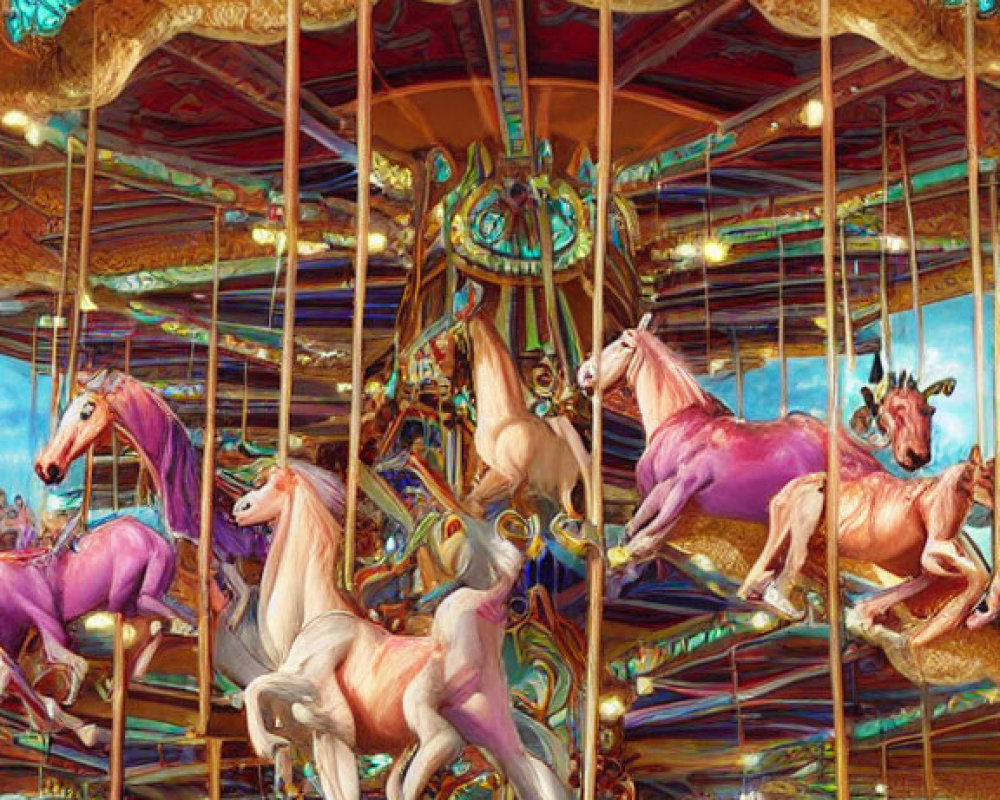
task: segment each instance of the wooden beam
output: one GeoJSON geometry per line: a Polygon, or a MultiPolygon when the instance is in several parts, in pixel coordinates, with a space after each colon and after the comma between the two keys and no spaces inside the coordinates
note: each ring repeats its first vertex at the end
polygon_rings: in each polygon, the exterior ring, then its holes
{"type": "Polygon", "coordinates": [[[744,0],[701,0],[677,12],[669,26],[664,26],[641,42],[616,66],[614,82],[615,88],[619,89],[632,81],[645,70],[660,66],[675,57],[685,48],[744,4],[744,0]]]}

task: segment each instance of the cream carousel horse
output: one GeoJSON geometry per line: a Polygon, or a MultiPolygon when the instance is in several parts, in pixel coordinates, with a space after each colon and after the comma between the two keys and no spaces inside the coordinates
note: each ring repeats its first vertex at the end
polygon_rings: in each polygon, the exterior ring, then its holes
{"type": "MultiPolygon", "coordinates": [[[[267,633],[273,644],[303,618],[305,597],[316,591],[332,601],[332,609],[308,622],[295,639],[281,667],[253,681],[245,692],[248,726],[254,750],[269,760],[292,745],[311,748],[326,800],[357,800],[360,794],[356,755],[388,752],[395,758],[386,789],[389,800],[416,800],[433,774],[458,755],[465,743],[486,750],[508,777],[521,800],[567,800],[568,794],[550,768],[526,751],[516,730],[501,658],[507,596],[520,571],[521,558],[516,548],[482,523],[464,518],[469,535],[483,536],[493,554],[494,584],[486,589],[461,588],[438,606],[430,637],[396,636],[360,615],[335,585],[335,571],[319,569],[307,573],[308,566],[296,560],[287,569],[280,562],[268,571],[274,578],[268,602],[286,613],[262,616],[263,626],[278,625],[267,633]],[[407,768],[403,754],[413,745],[417,748],[407,768]]],[[[265,485],[238,502],[239,515],[246,524],[274,520],[276,531],[286,531],[287,543],[268,557],[279,561],[322,549],[335,560],[343,530],[326,509],[310,473],[276,469],[265,485]],[[292,544],[292,538],[318,540],[313,546],[292,544]]]]}
{"type": "Polygon", "coordinates": [[[579,435],[568,419],[562,416],[543,419],[531,411],[526,400],[526,391],[512,357],[494,325],[477,308],[482,289],[471,282],[456,297],[457,317],[465,322],[472,349],[472,368],[476,414],[475,448],[480,458],[488,468],[465,500],[475,516],[480,516],[484,506],[498,499],[515,495],[519,490],[527,488],[542,496],[558,500],[567,515],[576,516],[571,494],[578,481],[582,479],[589,497],[590,457],[579,435]]]}
{"type": "Polygon", "coordinates": [[[303,627],[319,614],[342,606],[333,578],[338,570],[338,546],[332,538],[308,536],[315,520],[337,525],[335,520],[343,519],[345,493],[343,483],[332,474],[306,462],[291,460],[287,469],[272,469],[265,486],[244,496],[233,505],[235,522],[246,527],[255,524],[254,520],[275,521],[270,549],[262,575],[258,601],[258,626],[263,647],[271,663],[276,666],[283,662],[293,641],[303,627]],[[308,481],[312,491],[297,493],[291,487],[301,481],[308,481]]]}
{"type": "MultiPolygon", "coordinates": [[[[963,579],[966,588],[934,614],[913,637],[910,643],[919,647],[960,626],[983,595],[989,577],[969,555],[957,537],[974,502],[992,509],[994,460],[984,464],[977,446],[967,462],[952,466],[935,478],[905,480],[880,471],[844,481],[840,488],[838,546],[842,558],[875,564],[905,580],[901,584],[863,600],[851,612],[860,629],[870,628],[878,616],[942,579],[963,579]]],[[[764,602],[783,616],[795,619],[803,616],[788,598],[807,560],[810,540],[823,526],[826,473],[817,473],[793,480],[772,499],[768,542],[739,592],[745,598],[761,591],[764,602]],[[771,567],[783,551],[787,551],[782,571],[772,580],[771,567]]],[[[998,597],[991,596],[989,613],[996,614],[998,597]]],[[[969,619],[969,628],[980,624],[978,618],[969,619]]]]}

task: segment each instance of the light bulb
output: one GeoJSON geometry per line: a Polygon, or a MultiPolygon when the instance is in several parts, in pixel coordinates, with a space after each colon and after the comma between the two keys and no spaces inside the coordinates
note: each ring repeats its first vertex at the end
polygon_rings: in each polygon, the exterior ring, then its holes
{"type": "Polygon", "coordinates": [[[817,128],[822,125],[824,117],[824,106],[821,100],[815,99],[810,99],[803,107],[800,117],[801,121],[809,128],[817,128]]]}

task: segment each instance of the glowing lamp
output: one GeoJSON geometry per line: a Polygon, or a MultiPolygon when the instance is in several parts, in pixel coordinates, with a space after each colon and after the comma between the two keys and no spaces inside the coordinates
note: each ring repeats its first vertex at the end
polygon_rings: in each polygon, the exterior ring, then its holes
{"type": "Polygon", "coordinates": [[[43,129],[39,124],[32,122],[28,124],[24,134],[25,141],[33,147],[40,147],[43,143],[43,129]]]}
{"type": "Polygon", "coordinates": [[[728,254],[728,246],[718,240],[710,239],[705,242],[703,246],[703,251],[705,259],[710,263],[720,263],[724,261],[728,254]]]}
{"type": "Polygon", "coordinates": [[[753,614],[750,619],[750,624],[755,630],[762,631],[767,629],[771,626],[772,622],[771,616],[767,613],[762,611],[758,611],[753,614]]]}
{"type": "Polygon", "coordinates": [[[691,242],[684,242],[677,245],[674,252],[679,259],[688,259],[693,258],[698,254],[698,250],[695,244],[691,242]]]}
{"type": "Polygon", "coordinates": [[[655,690],[655,685],[653,679],[645,676],[641,676],[636,679],[636,693],[641,696],[650,696],[655,690]]]}
{"type": "Polygon", "coordinates": [[[88,293],[84,293],[80,301],[80,310],[84,312],[92,312],[98,310],[98,306],[88,293]]]}
{"type": "Polygon", "coordinates": [[[824,117],[824,107],[822,101],[815,99],[810,99],[803,107],[800,116],[801,121],[809,128],[817,128],[822,125],[824,117]]]}
{"type": "Polygon", "coordinates": [[[907,250],[907,241],[903,237],[895,235],[886,235],[884,241],[886,250],[893,253],[900,253],[907,250]]]}
{"type": "Polygon", "coordinates": [[[17,110],[11,110],[4,113],[0,121],[6,127],[19,130],[27,127],[31,122],[30,118],[24,112],[17,110]]]}
{"type": "Polygon", "coordinates": [[[262,226],[257,226],[252,229],[251,235],[254,242],[259,245],[266,245],[273,244],[275,240],[275,234],[272,229],[262,226]]]}
{"type": "Polygon", "coordinates": [[[599,705],[599,713],[601,720],[607,723],[615,723],[624,715],[627,709],[625,703],[621,697],[617,695],[608,695],[601,698],[599,705]]]}
{"type": "Polygon", "coordinates": [[[368,234],[368,245],[370,253],[381,253],[385,251],[388,245],[388,238],[386,234],[380,231],[373,231],[368,234]]]}

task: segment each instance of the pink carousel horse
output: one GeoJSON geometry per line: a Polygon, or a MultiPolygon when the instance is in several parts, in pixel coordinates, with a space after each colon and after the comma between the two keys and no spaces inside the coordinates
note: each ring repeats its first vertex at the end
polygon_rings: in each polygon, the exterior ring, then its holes
{"type": "MultiPolygon", "coordinates": [[[[149,472],[158,493],[167,530],[173,536],[192,541],[200,539],[200,460],[181,421],[160,396],[136,379],[115,370],[103,370],[91,376],[80,376],[81,391],[68,405],[53,436],[35,462],[35,472],[49,486],[63,481],[71,463],[113,430],[133,446],[149,472]]],[[[217,625],[214,645],[219,669],[242,687],[269,668],[268,660],[260,645],[254,620],[239,612],[250,600],[250,590],[245,587],[233,565],[227,564],[222,568],[229,582],[236,587],[237,601],[226,608],[227,621],[217,625]]],[[[266,535],[237,528],[219,509],[213,515],[213,547],[219,560],[228,562],[237,557],[262,557],[268,546],[266,535]]],[[[123,516],[97,527],[86,538],[92,539],[109,527],[108,533],[128,528],[151,540],[159,534],[134,518],[123,516]]],[[[221,612],[223,601],[217,596],[213,603],[221,612]]]]}
{"type": "MultiPolygon", "coordinates": [[[[977,446],[966,463],[955,465],[933,478],[903,480],[884,472],[874,472],[842,482],[840,489],[838,547],[841,557],[874,564],[905,580],[901,584],[863,600],[850,611],[859,627],[869,630],[878,616],[943,579],[960,579],[966,587],[932,616],[912,638],[911,644],[919,647],[960,626],[983,595],[989,576],[967,552],[957,537],[974,502],[992,509],[994,461],[983,463],[977,446]]],[[[766,547],[745,580],[739,594],[745,598],[761,592],[764,602],[782,616],[796,620],[804,616],[788,597],[807,561],[810,539],[823,527],[825,472],[794,479],[772,499],[770,529],[766,547]],[[771,567],[785,553],[783,568],[775,579],[771,567]]],[[[991,596],[989,609],[983,616],[996,613],[999,598],[991,596]]],[[[967,620],[971,629],[985,623],[977,616],[967,620]]]]}
{"type": "MultiPolygon", "coordinates": [[[[127,516],[107,523],[81,539],[77,550],[61,547],[52,552],[25,554],[17,560],[0,559],[0,648],[12,658],[16,658],[30,630],[38,629],[48,661],[68,667],[70,684],[65,703],[73,704],[88,667],[87,661],[68,648],[66,624],[96,610],[150,615],[164,619],[183,618],[182,614],[165,604],[162,599],[170,585],[175,567],[174,553],[169,543],[148,527],[127,516]]],[[[133,662],[133,678],[141,675],[159,642],[155,636],[133,662]]],[[[0,665],[0,694],[4,693],[11,678],[11,664],[0,665]]]]}
{"type": "MultiPolygon", "coordinates": [[[[608,554],[613,566],[652,556],[689,502],[705,515],[765,523],[771,499],[792,479],[825,469],[828,438],[826,425],[811,416],[795,413],[771,422],[738,421],[722,403],[702,388],[676,355],[647,328],[650,320],[648,313],[636,328],[625,331],[602,351],[600,380],[605,389],[625,382],[636,397],[646,435],[646,448],[635,469],[642,502],[627,529],[629,540],[624,548],[616,548],[608,554]]],[[[930,461],[931,409],[924,394],[907,385],[881,400],[881,426],[891,433],[894,458],[903,468],[914,470],[930,461]]],[[[845,480],[884,470],[867,449],[843,432],[840,441],[840,466],[845,480]]],[[[593,385],[595,369],[592,357],[578,367],[578,384],[586,390],[593,385]]]]}
{"type": "Polygon", "coordinates": [[[558,500],[567,515],[575,516],[572,492],[578,481],[584,481],[585,493],[589,497],[590,458],[580,436],[566,417],[561,416],[544,419],[531,411],[526,400],[526,391],[514,361],[495,326],[482,314],[477,312],[476,286],[470,283],[462,292],[469,295],[466,306],[458,311],[458,317],[465,320],[472,349],[472,366],[476,411],[475,447],[487,469],[466,499],[475,516],[480,516],[484,506],[500,498],[513,496],[520,489],[527,488],[544,497],[558,500]]]}
{"type": "Polygon", "coordinates": [[[521,800],[567,800],[569,795],[550,768],[526,751],[515,728],[501,657],[507,596],[520,571],[521,558],[516,548],[477,520],[464,519],[467,532],[489,538],[496,583],[486,589],[461,588],[439,605],[430,637],[392,635],[358,613],[352,601],[337,589],[334,569],[323,569],[322,564],[335,564],[343,530],[324,506],[324,487],[315,485],[316,471],[274,470],[263,488],[250,493],[236,504],[243,523],[274,521],[277,545],[271,552],[266,570],[272,577],[268,591],[268,611],[261,617],[272,645],[294,635],[287,657],[276,671],[253,680],[245,692],[248,726],[253,747],[262,758],[273,759],[290,746],[311,749],[325,800],[358,800],[360,793],[356,756],[386,752],[395,758],[386,789],[388,800],[417,800],[433,773],[456,757],[466,743],[487,751],[508,777],[521,800]],[[308,621],[310,596],[325,598],[315,602],[312,612],[327,604],[329,609],[308,621]],[[404,753],[415,745],[416,750],[407,768],[404,753]]]}

